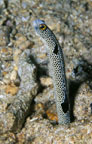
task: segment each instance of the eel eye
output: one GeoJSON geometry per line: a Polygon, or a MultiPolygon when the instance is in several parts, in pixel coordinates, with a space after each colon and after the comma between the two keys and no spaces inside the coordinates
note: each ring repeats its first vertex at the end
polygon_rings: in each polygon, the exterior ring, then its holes
{"type": "Polygon", "coordinates": [[[41,30],[44,30],[48,27],[44,24],[41,24],[40,27],[41,30]]]}

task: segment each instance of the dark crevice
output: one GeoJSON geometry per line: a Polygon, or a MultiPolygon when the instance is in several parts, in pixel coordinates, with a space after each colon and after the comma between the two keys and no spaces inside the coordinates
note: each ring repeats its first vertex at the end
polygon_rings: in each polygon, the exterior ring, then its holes
{"type": "Polygon", "coordinates": [[[89,5],[87,1],[84,5],[85,11],[88,11],[89,9],[89,5]]]}
{"type": "Polygon", "coordinates": [[[4,0],[5,7],[7,10],[8,6],[8,0],[4,0]]]}
{"type": "MultiPolygon", "coordinates": [[[[15,133],[15,134],[20,132],[25,126],[26,120],[28,117],[34,113],[34,103],[35,105],[34,98],[30,104],[30,106],[26,113],[24,112],[25,117],[23,118],[21,122],[22,124],[21,126],[20,123],[19,118],[20,116],[19,117],[17,113],[16,121],[15,119],[14,124],[11,130],[11,131],[15,133]],[[17,126],[17,127],[16,128],[16,126],[17,126]]],[[[22,109],[20,109],[23,111],[26,111],[22,109]]]]}
{"type": "Polygon", "coordinates": [[[75,119],[75,118],[73,111],[74,113],[73,109],[74,111],[75,98],[77,94],[78,90],[80,87],[82,83],[83,82],[79,82],[70,80],[69,85],[69,96],[70,110],[70,119],[72,123],[75,119]]]}
{"type": "Polygon", "coordinates": [[[47,64],[45,65],[38,64],[36,58],[32,55],[31,54],[29,58],[29,62],[30,64],[30,60],[37,68],[36,75],[36,80],[39,84],[39,89],[38,93],[42,93],[43,91],[46,87],[47,86],[43,86],[40,81],[40,78],[43,76],[48,76],[49,75],[48,72],[47,64]]]}
{"type": "MultiPolygon", "coordinates": [[[[92,82],[91,84],[92,80],[92,64],[91,64],[83,58],[82,58],[79,65],[77,65],[75,72],[75,80],[70,80],[69,85],[69,94],[70,108],[71,121],[72,123],[75,119],[75,117],[73,113],[74,106],[75,100],[75,98],[77,94],[79,87],[80,89],[81,84],[86,83],[88,84],[91,90],[92,90],[92,82]],[[78,71],[78,67],[81,67],[82,68],[80,72],[78,71]]],[[[90,105],[89,106],[90,108],[90,105]]]]}
{"type": "Polygon", "coordinates": [[[40,77],[43,76],[48,76],[49,74],[48,73],[48,69],[47,64],[43,65],[44,64],[38,64],[37,60],[36,59],[33,55],[30,55],[30,59],[32,62],[33,63],[36,65],[37,69],[37,76],[36,76],[38,81],[40,81],[40,77]]]}
{"type": "Polygon", "coordinates": [[[30,106],[26,115],[24,121],[20,130],[21,130],[25,127],[26,119],[35,112],[34,109],[34,104],[35,106],[34,98],[30,104],[30,106]]]}

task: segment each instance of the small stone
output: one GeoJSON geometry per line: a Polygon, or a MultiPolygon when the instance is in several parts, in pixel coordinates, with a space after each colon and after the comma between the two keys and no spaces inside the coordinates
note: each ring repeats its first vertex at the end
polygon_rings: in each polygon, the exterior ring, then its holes
{"type": "Polygon", "coordinates": [[[24,42],[18,47],[22,50],[24,50],[33,45],[32,44],[31,42],[27,40],[27,41],[24,42]]]}
{"type": "Polygon", "coordinates": [[[35,110],[36,112],[39,108],[40,109],[44,110],[44,105],[41,103],[37,103],[35,106],[35,110]]]}
{"type": "Polygon", "coordinates": [[[74,39],[74,43],[77,44],[79,42],[78,38],[75,37],[74,39]]]}
{"type": "Polygon", "coordinates": [[[10,74],[9,73],[5,73],[4,71],[4,77],[3,81],[5,84],[9,84],[10,82],[10,74]]]}
{"type": "Polygon", "coordinates": [[[41,54],[36,57],[43,59],[47,57],[46,53],[42,54],[41,54]]]}
{"type": "Polygon", "coordinates": [[[34,43],[34,42],[27,40],[28,39],[24,36],[21,36],[20,34],[16,36],[18,38],[16,42],[15,41],[15,46],[22,50],[24,50],[30,47],[33,47],[34,43]]]}
{"type": "Polygon", "coordinates": [[[60,32],[61,30],[61,23],[59,21],[57,24],[57,32],[60,32]]]}
{"type": "Polygon", "coordinates": [[[4,76],[9,72],[4,71],[2,72],[3,76],[4,76]]]}
{"type": "Polygon", "coordinates": [[[45,113],[44,104],[40,103],[37,103],[34,108],[36,112],[38,111],[37,115],[43,115],[45,113]]]}
{"type": "Polygon", "coordinates": [[[23,43],[28,39],[24,36],[19,37],[18,39],[15,43],[16,47],[17,47],[21,46],[19,45],[23,43]]]}
{"type": "Polygon", "coordinates": [[[10,79],[4,78],[3,81],[5,84],[9,84],[10,83],[10,79]]]}
{"type": "Polygon", "coordinates": [[[19,88],[14,85],[15,84],[9,84],[11,85],[7,85],[5,91],[7,94],[11,94],[12,96],[16,94],[17,94],[19,88]]]}
{"type": "Polygon", "coordinates": [[[56,29],[56,25],[53,23],[49,26],[51,30],[55,30],[56,29]]]}
{"type": "Polygon", "coordinates": [[[11,73],[10,78],[11,81],[15,81],[17,77],[17,71],[13,70],[11,73]]]}
{"type": "Polygon", "coordinates": [[[14,70],[17,71],[18,71],[18,67],[16,66],[14,66],[14,70]]]}
{"type": "Polygon", "coordinates": [[[19,143],[21,144],[25,143],[25,135],[22,131],[21,133],[17,134],[17,138],[19,143]]]}
{"type": "Polygon", "coordinates": [[[22,20],[23,22],[27,22],[28,21],[30,17],[28,16],[24,17],[23,15],[22,20]]]}
{"type": "Polygon", "coordinates": [[[16,64],[18,62],[20,54],[21,54],[21,50],[20,49],[16,49],[14,53],[13,58],[16,64]]]}
{"type": "Polygon", "coordinates": [[[6,36],[4,32],[0,30],[0,46],[6,46],[7,42],[7,40],[6,36]]]}
{"type": "Polygon", "coordinates": [[[7,53],[8,51],[8,49],[6,48],[2,48],[1,52],[3,53],[7,53]]]}
{"type": "Polygon", "coordinates": [[[47,78],[40,78],[41,84],[45,86],[49,86],[53,84],[52,79],[49,77],[45,77],[47,78]]]}

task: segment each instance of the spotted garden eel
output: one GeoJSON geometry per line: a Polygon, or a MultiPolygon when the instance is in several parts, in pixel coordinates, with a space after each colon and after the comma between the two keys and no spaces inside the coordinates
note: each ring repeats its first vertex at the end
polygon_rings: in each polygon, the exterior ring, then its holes
{"type": "Polygon", "coordinates": [[[53,73],[52,76],[54,85],[55,97],[56,104],[58,117],[58,123],[61,124],[69,124],[70,122],[69,100],[68,95],[67,89],[67,85],[65,71],[65,66],[64,62],[63,53],[58,41],[55,36],[53,32],[50,29],[45,23],[43,20],[38,19],[34,21],[33,22],[33,26],[35,30],[37,35],[40,36],[40,37],[46,46],[47,48],[47,52],[49,56],[50,65],[52,69],[53,73]]]}

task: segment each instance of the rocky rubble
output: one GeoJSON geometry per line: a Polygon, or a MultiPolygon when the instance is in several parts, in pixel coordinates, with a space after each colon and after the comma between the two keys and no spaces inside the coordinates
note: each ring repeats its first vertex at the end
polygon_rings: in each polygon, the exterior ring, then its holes
{"type": "Polygon", "coordinates": [[[92,102],[92,39],[92,4],[91,0],[62,0],[44,1],[40,0],[36,1],[28,0],[0,0],[0,144],[10,144],[14,143],[21,144],[49,144],[67,144],[92,143],[92,129],[91,131],[92,123],[92,108],[89,106],[92,102]],[[68,126],[57,125],[57,119],[56,108],[54,98],[53,84],[51,76],[51,71],[48,71],[49,64],[48,63],[48,59],[46,51],[46,48],[40,40],[35,34],[34,30],[32,26],[32,21],[37,18],[43,19],[54,32],[59,42],[62,47],[65,59],[66,68],[66,72],[67,78],[69,82],[69,92],[72,111],[71,112],[73,122],[68,126]]]}

